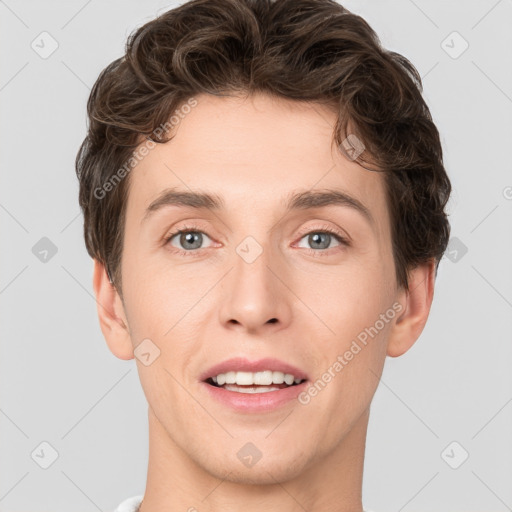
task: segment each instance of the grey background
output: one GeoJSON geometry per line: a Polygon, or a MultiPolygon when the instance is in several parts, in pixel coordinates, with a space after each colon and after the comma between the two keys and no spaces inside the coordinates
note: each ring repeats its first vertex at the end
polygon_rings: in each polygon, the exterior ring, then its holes
{"type": "MultiPolygon", "coordinates": [[[[100,332],[91,282],[92,264],[83,242],[74,159],[85,132],[85,106],[90,88],[103,68],[122,53],[127,35],[136,27],[176,4],[168,1],[0,1],[0,173],[0,220],[3,240],[0,255],[1,356],[0,419],[0,511],[81,511],[112,510],[123,499],[144,492],[147,460],[147,407],[134,362],[117,360],[109,351],[100,332]],[[43,30],[59,43],[56,52],[44,59],[30,45],[40,45],[43,30]],[[46,236],[58,250],[44,262],[38,256],[46,236]],[[47,470],[40,466],[51,461],[52,448],[59,456],[47,470]]],[[[512,180],[510,150],[512,135],[512,1],[370,0],[344,2],[347,7],[367,20],[387,47],[408,56],[424,78],[424,94],[442,136],[446,166],[455,189],[449,207],[453,235],[448,255],[441,262],[430,320],[416,345],[401,358],[389,359],[373,403],[368,436],[363,492],[365,507],[376,511],[512,511],[512,342],[512,280],[511,276],[512,180]],[[457,31],[470,46],[460,55],[464,42],[451,32],[457,31]]],[[[45,39],[44,49],[51,48],[51,39],[45,39]]]]}

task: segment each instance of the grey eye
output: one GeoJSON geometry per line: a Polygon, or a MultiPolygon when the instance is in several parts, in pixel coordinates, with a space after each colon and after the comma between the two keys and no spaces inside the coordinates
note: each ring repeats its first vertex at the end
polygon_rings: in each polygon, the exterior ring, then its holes
{"type": "Polygon", "coordinates": [[[311,246],[305,248],[322,249],[328,249],[332,240],[337,241],[337,236],[333,234],[326,232],[319,231],[315,231],[310,233],[306,235],[300,240],[307,239],[307,243],[311,246]]]}
{"type": "Polygon", "coordinates": [[[173,239],[177,238],[179,244],[177,248],[185,250],[189,250],[200,249],[205,237],[209,241],[209,237],[205,234],[199,231],[183,231],[177,233],[170,238],[170,242],[173,247],[176,247],[173,242],[173,239]]]}

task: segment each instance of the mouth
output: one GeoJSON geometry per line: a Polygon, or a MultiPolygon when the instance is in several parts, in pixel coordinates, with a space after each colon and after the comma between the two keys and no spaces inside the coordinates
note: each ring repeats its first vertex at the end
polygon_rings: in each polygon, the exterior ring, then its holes
{"type": "Polygon", "coordinates": [[[240,393],[262,393],[276,391],[301,384],[308,380],[307,374],[295,366],[274,358],[265,358],[255,361],[251,361],[243,357],[235,357],[215,365],[204,372],[199,376],[200,380],[210,386],[240,393]]]}
{"type": "Polygon", "coordinates": [[[291,374],[285,374],[281,372],[264,371],[262,372],[236,372],[232,372],[222,373],[216,376],[207,378],[204,382],[213,387],[220,388],[233,392],[250,394],[271,392],[300,385],[308,379],[296,378],[291,374]]]}
{"type": "Polygon", "coordinates": [[[297,398],[299,394],[305,390],[310,380],[308,375],[297,367],[275,358],[266,358],[255,361],[251,361],[243,357],[236,357],[213,366],[200,375],[201,384],[208,395],[216,401],[240,412],[264,413],[281,407],[297,398]]]}

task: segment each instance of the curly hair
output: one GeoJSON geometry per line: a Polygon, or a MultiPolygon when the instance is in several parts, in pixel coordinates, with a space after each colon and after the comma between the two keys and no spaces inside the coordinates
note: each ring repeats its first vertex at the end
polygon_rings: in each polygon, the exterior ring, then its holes
{"type": "Polygon", "coordinates": [[[436,276],[439,262],[448,244],[450,228],[445,209],[452,188],[444,167],[439,134],[422,95],[421,77],[410,61],[398,53],[384,49],[374,31],[363,18],[352,13],[334,0],[192,0],[162,14],[131,33],[126,43],[125,55],[109,64],[99,75],[88,100],[88,132],[76,156],[76,171],[80,184],[79,201],[84,217],[84,238],[89,255],[103,263],[111,281],[121,295],[121,263],[124,225],[130,178],[126,163],[133,160],[134,152],[141,142],[164,143],[171,139],[170,130],[162,130],[172,114],[197,94],[231,95],[261,92],[280,98],[314,102],[328,106],[337,116],[332,140],[342,151],[352,135],[364,145],[364,150],[354,160],[366,169],[385,173],[386,195],[391,221],[393,255],[398,286],[408,289],[408,272],[420,264],[435,260],[436,276]]]}

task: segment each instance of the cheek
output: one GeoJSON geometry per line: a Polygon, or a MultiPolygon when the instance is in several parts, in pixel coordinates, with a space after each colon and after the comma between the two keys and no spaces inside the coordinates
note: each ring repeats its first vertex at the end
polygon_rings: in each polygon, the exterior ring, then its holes
{"type": "Polygon", "coordinates": [[[140,253],[136,250],[127,250],[126,257],[123,262],[123,289],[131,330],[134,338],[146,337],[165,340],[166,334],[185,312],[192,298],[186,285],[186,277],[180,267],[172,266],[162,258],[140,253]]]}
{"type": "Polygon", "coordinates": [[[393,291],[387,271],[387,261],[379,258],[366,258],[337,269],[337,273],[326,276],[303,276],[300,288],[304,302],[312,305],[315,316],[308,315],[308,321],[304,323],[304,329],[316,332],[314,347],[307,348],[310,354],[309,360],[315,361],[318,394],[322,395],[318,402],[319,409],[326,410],[343,408],[346,412],[333,416],[333,421],[345,421],[347,417],[357,417],[369,404],[375,391],[386,353],[386,342],[395,314],[392,307],[393,291]]]}
{"type": "Polygon", "coordinates": [[[358,334],[364,328],[374,324],[380,314],[385,312],[392,305],[393,291],[392,281],[389,276],[388,263],[383,258],[367,257],[353,259],[337,266],[319,270],[315,273],[307,273],[300,270],[292,277],[294,283],[293,288],[298,297],[310,308],[314,315],[308,315],[312,322],[318,323],[324,336],[338,341],[342,344],[358,334]]]}
{"type": "Polygon", "coordinates": [[[205,337],[201,331],[204,327],[209,309],[215,306],[210,296],[204,293],[213,286],[217,277],[210,272],[209,275],[192,274],[183,267],[166,265],[158,267],[158,263],[153,262],[151,266],[147,263],[138,270],[131,273],[126,281],[126,308],[134,349],[144,340],[149,339],[156,347],[159,356],[154,365],[143,369],[139,363],[142,385],[153,385],[160,390],[180,389],[173,378],[183,384],[187,377],[186,370],[200,349],[205,337]],[[167,387],[161,383],[167,382],[167,387]]]}

